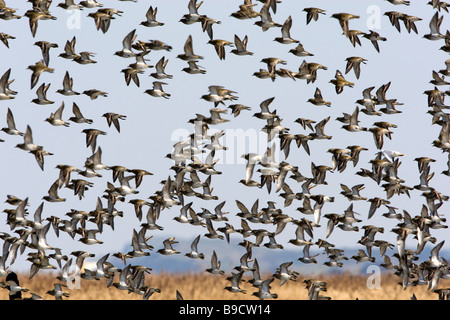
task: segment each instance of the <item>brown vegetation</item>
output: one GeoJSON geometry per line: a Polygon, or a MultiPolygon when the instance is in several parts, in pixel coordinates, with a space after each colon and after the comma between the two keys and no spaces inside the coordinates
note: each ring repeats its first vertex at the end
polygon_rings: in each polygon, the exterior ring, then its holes
{"type": "MultiPolygon", "coordinates": [[[[368,276],[347,274],[302,276],[295,281],[290,281],[281,286],[279,280],[275,279],[272,283],[271,292],[278,294],[278,299],[287,300],[307,300],[307,292],[303,279],[314,279],[327,282],[327,292],[321,292],[320,296],[327,296],[335,300],[409,300],[413,294],[420,300],[427,299],[438,299],[438,294],[428,291],[425,285],[409,287],[405,290],[398,284],[399,278],[393,275],[387,274],[381,276],[379,289],[368,289],[367,284],[368,276]]],[[[245,282],[241,284],[241,288],[246,290],[246,294],[238,293],[231,293],[223,289],[230,283],[223,276],[204,274],[176,274],[162,273],[149,275],[147,284],[161,289],[161,293],[154,293],[149,300],[171,300],[176,298],[176,289],[181,293],[184,299],[197,300],[228,300],[243,299],[256,300],[252,293],[258,291],[249,283],[245,282]]],[[[106,281],[102,280],[81,280],[79,289],[69,289],[64,286],[64,291],[70,294],[70,297],[63,299],[78,300],[140,300],[142,296],[112,287],[106,288],[106,281]]],[[[54,299],[54,297],[45,293],[53,288],[53,284],[56,280],[55,275],[47,274],[38,274],[30,280],[27,275],[19,275],[20,285],[39,295],[44,299],[54,299]]],[[[0,299],[8,299],[8,290],[0,290],[0,299]]],[[[441,280],[439,287],[449,287],[450,280],[441,280]]],[[[31,297],[30,293],[26,292],[22,294],[24,298],[31,297]]],[[[119,281],[117,275],[115,281],[119,281]]]]}

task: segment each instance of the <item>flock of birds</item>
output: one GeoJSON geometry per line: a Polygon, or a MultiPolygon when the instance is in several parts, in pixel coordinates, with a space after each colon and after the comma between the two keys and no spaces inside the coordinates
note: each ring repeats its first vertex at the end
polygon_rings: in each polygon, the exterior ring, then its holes
{"type": "MultiPolygon", "coordinates": [[[[252,248],[262,245],[270,250],[284,248],[276,239],[289,223],[296,226],[295,237],[288,242],[303,249],[303,256],[297,259],[305,264],[316,263],[318,254],[310,254],[310,248],[315,246],[327,256],[326,266],[338,268],[351,258],[359,262],[375,262],[373,248],[378,248],[384,262],[381,267],[394,270],[403,287],[423,285],[443,299],[449,299],[450,288],[439,288],[439,279],[450,279],[450,271],[447,261],[438,254],[445,243],[432,236],[432,230],[446,228],[446,220],[438,210],[449,198],[428,184],[434,175],[430,165],[437,160],[425,156],[416,159],[420,175],[420,184],[410,187],[397,175],[403,153],[383,149],[384,139],[392,139],[398,125],[385,121],[376,121],[370,129],[360,125],[359,115],[378,116],[402,113],[396,108],[403,103],[388,97],[389,82],[377,88],[371,87],[364,90],[352,114],[345,113],[337,119],[347,132],[372,132],[377,155],[370,162],[371,168],[358,170],[357,175],[373,181],[386,192],[386,197],[366,198],[360,194],[365,184],[350,186],[341,183],[341,194],[351,202],[344,213],[322,213],[322,208],[334,200],[334,196],[312,193],[313,186],[326,185],[327,172],[344,172],[349,162],[356,168],[360,154],[370,148],[357,145],[330,149],[332,166],[311,164],[311,176],[303,176],[296,165],[288,162],[292,141],[310,155],[309,144],[322,139],[329,140],[333,137],[325,133],[330,117],[317,121],[300,117],[295,120],[308,134],[292,134],[283,124],[279,114],[272,106],[275,96],[261,101],[259,110],[252,115],[263,122],[269,145],[264,155],[249,153],[242,155],[246,162],[245,177],[239,182],[248,187],[256,187],[277,193],[288,208],[294,201],[302,203],[295,218],[284,211],[270,200],[264,208],[257,199],[250,208],[236,199],[240,227],[233,225],[224,210],[225,201],[219,202],[212,212],[206,208],[194,210],[195,202],[187,199],[220,200],[213,192],[212,178],[222,173],[215,168],[217,150],[227,150],[220,142],[224,130],[211,134],[209,128],[232,120],[223,117],[230,109],[234,118],[251,111],[250,107],[233,102],[239,99],[237,92],[218,85],[211,85],[201,98],[214,105],[207,115],[198,114],[188,122],[193,124],[193,132],[187,140],[177,142],[167,156],[174,164],[162,187],[147,199],[134,198],[143,180],[152,173],[144,169],[130,169],[122,165],[108,166],[103,163],[101,146],[97,146],[97,138],[107,132],[92,128],[93,120],[84,117],[79,106],[74,101],[72,109],[74,116],[63,120],[64,101],[45,121],[54,126],[69,126],[71,122],[90,126],[82,131],[93,154],[87,158],[83,169],[67,164],[58,165],[59,176],[32,215],[29,201],[9,194],[5,202],[11,207],[4,210],[11,233],[1,232],[3,247],[0,266],[0,276],[7,276],[1,287],[9,290],[11,298],[22,298],[22,292],[29,292],[29,299],[43,299],[38,295],[21,286],[12,268],[17,256],[27,251],[31,278],[42,270],[59,270],[53,289],[46,293],[60,300],[71,295],[65,288],[76,277],[91,280],[106,279],[106,285],[140,295],[145,299],[165,289],[151,287],[146,279],[152,268],[129,263],[135,258],[149,256],[155,247],[147,242],[153,237],[147,234],[163,228],[156,223],[165,209],[181,208],[174,222],[193,226],[207,238],[230,241],[230,237],[241,237],[245,253],[226,279],[231,283],[223,289],[237,294],[246,292],[240,286],[244,275],[252,274],[253,295],[260,299],[278,298],[271,285],[276,278],[280,286],[299,277],[299,273],[292,269],[293,261],[285,262],[267,279],[261,278],[258,262],[252,255],[252,248]],[[72,251],[68,256],[60,249],[48,243],[46,237],[51,227],[58,237],[63,232],[87,245],[102,244],[96,237],[106,226],[114,230],[115,220],[125,214],[117,208],[118,202],[129,203],[127,210],[134,210],[138,220],[146,219],[131,236],[132,251],[107,254],[97,260],[95,270],[84,268],[85,259],[95,256],[87,251],[72,251]],[[69,188],[81,200],[104,170],[112,171],[112,178],[94,210],[72,210],[64,216],[45,216],[44,203],[65,202],[57,193],[63,188],[69,188]],[[398,219],[398,224],[390,231],[396,234],[397,243],[393,244],[378,238],[385,231],[383,226],[363,225],[353,209],[354,200],[370,202],[367,221],[383,206],[389,211],[382,215],[387,219],[398,219]],[[338,228],[343,232],[363,232],[358,244],[363,246],[356,255],[347,258],[344,251],[324,239],[311,240],[325,218],[326,239],[338,228]],[[389,198],[404,194],[409,196],[414,189],[426,199],[418,215],[414,216],[391,205],[389,198]],[[430,260],[419,262],[419,256],[428,242],[433,244],[430,260]],[[279,142],[284,161],[276,161],[275,146],[279,142]],[[406,249],[406,240],[414,238],[417,242],[417,249],[406,249]],[[112,257],[120,259],[125,266],[121,268],[107,260],[112,257]],[[299,183],[301,191],[295,193],[292,182],[299,183]],[[83,176],[75,180],[73,173],[83,176]],[[397,251],[390,256],[388,250],[397,251]],[[205,161],[199,160],[206,153],[205,161]]],[[[282,25],[271,19],[283,1],[268,0],[257,3],[246,0],[231,14],[232,19],[251,20],[264,32],[271,28],[280,28],[282,34],[274,40],[280,43],[295,46],[289,53],[306,58],[313,55],[289,34],[293,19],[290,15],[282,25]]],[[[444,69],[433,73],[433,88],[424,92],[428,97],[428,114],[432,115],[432,125],[440,127],[439,137],[431,143],[449,156],[449,168],[440,174],[450,176],[450,120],[444,100],[449,91],[438,89],[450,85],[444,78],[450,75],[450,60],[446,60],[444,69]]],[[[172,51],[172,46],[158,40],[138,41],[135,28],[123,40],[123,48],[113,54],[131,61],[129,67],[122,70],[126,85],[140,86],[139,76],[152,67],[145,57],[154,50],[172,51]]],[[[234,42],[214,38],[213,28],[222,23],[201,13],[202,1],[189,0],[187,12],[179,22],[187,25],[200,24],[221,61],[226,59],[227,47],[235,47],[229,52],[236,55],[254,55],[247,48],[248,38],[235,35],[234,42]]],[[[277,77],[305,80],[308,84],[316,82],[319,70],[328,70],[323,64],[303,62],[297,72],[282,68],[287,62],[281,58],[269,57],[261,61],[267,68],[254,73],[255,77],[275,81],[277,77]]],[[[124,13],[120,10],[108,8],[94,0],[80,1],[67,0],[56,6],[68,10],[80,9],[88,10],[97,30],[106,33],[112,23],[124,13]]],[[[17,130],[12,110],[7,108],[7,126],[1,129],[6,135],[24,137],[16,147],[34,155],[39,167],[44,171],[44,158],[53,154],[34,142],[30,125],[23,131],[17,130]]],[[[364,32],[351,29],[351,20],[360,17],[349,13],[335,13],[330,16],[338,21],[344,35],[353,46],[361,45],[359,36],[369,40],[380,53],[379,42],[387,39],[374,31],[364,32]]],[[[429,24],[430,33],[423,35],[427,40],[443,42],[442,51],[450,53],[450,32],[442,33],[440,27],[450,5],[442,1],[433,0],[428,3],[436,12],[429,24]]],[[[42,60],[28,68],[31,72],[31,90],[38,86],[41,74],[54,71],[49,62],[59,44],[41,40],[34,44],[42,50],[42,60]]],[[[23,16],[29,19],[32,36],[36,36],[40,21],[57,19],[50,13],[52,0],[29,0],[31,7],[23,16]]],[[[152,97],[170,99],[171,94],[164,91],[165,80],[174,77],[165,71],[168,60],[163,57],[155,65],[153,88],[144,92],[152,97]]],[[[188,63],[182,71],[194,75],[201,75],[207,72],[197,65],[202,56],[194,53],[193,37],[188,36],[182,53],[176,57],[188,63]]],[[[83,64],[97,63],[92,52],[78,52],[75,37],[67,41],[59,57],[83,64]]],[[[199,250],[200,235],[192,242],[191,251],[184,255],[189,259],[211,259],[211,267],[205,271],[215,275],[224,275],[218,254],[214,251],[209,258],[199,250]]],[[[66,96],[87,95],[93,100],[108,95],[104,91],[93,89],[81,93],[73,90],[73,80],[68,70],[57,93],[66,96]]],[[[384,13],[400,33],[402,21],[407,31],[418,33],[415,23],[423,19],[395,11],[384,13]]],[[[322,294],[328,290],[326,282],[311,279],[303,281],[310,300],[332,299],[322,294]]],[[[16,97],[10,68],[0,78],[0,99],[4,103],[16,97]]],[[[151,28],[162,27],[164,23],[157,20],[157,8],[151,5],[140,25],[151,28]]],[[[338,95],[355,84],[346,79],[339,69],[331,81],[338,95]]],[[[345,73],[354,72],[358,80],[366,58],[348,57],[345,73]]],[[[169,237],[155,253],[165,255],[179,254],[175,237],[169,237]]],[[[50,84],[41,83],[32,102],[39,105],[54,104],[46,96],[50,84]]],[[[6,21],[23,17],[1,0],[0,5],[0,18],[6,21]]],[[[126,120],[126,115],[109,112],[102,116],[120,133],[120,122],[126,120]]],[[[328,12],[318,8],[305,8],[306,24],[313,23],[328,12]]],[[[332,103],[323,98],[318,87],[313,97],[307,101],[313,105],[330,107],[332,103]]],[[[16,38],[12,35],[0,33],[0,38],[6,47],[16,38]]],[[[387,0],[394,5],[411,5],[407,0],[387,0]]],[[[182,293],[177,291],[176,297],[182,300],[182,293]]]]}

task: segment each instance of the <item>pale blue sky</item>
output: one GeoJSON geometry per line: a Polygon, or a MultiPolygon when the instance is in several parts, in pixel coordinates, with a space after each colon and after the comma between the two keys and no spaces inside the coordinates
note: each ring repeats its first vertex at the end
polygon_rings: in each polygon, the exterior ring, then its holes
{"type": "MultiPolygon", "coordinates": [[[[429,31],[428,23],[434,13],[432,7],[417,1],[410,6],[395,6],[385,1],[303,1],[283,0],[272,18],[281,25],[290,14],[293,20],[291,36],[301,42],[315,56],[304,58],[309,62],[316,62],[327,66],[328,70],[319,70],[317,82],[308,84],[279,77],[275,82],[255,78],[252,74],[265,66],[260,60],[267,57],[278,57],[287,61],[285,68],[296,71],[304,59],[288,53],[296,45],[283,45],[272,40],[281,34],[277,27],[264,32],[253,23],[258,19],[240,21],[230,16],[243,1],[204,1],[199,12],[222,22],[213,27],[215,38],[233,41],[234,34],[249,37],[247,49],[254,52],[253,56],[235,56],[226,47],[226,59],[221,61],[198,24],[185,25],[177,21],[187,12],[187,1],[152,1],[131,2],[110,1],[104,6],[124,10],[123,16],[113,20],[107,34],[96,30],[93,19],[86,16],[94,9],[81,10],[79,29],[68,29],[67,20],[75,15],[53,5],[50,12],[58,18],[54,21],[39,21],[36,37],[32,38],[26,17],[10,21],[0,21],[1,31],[15,36],[16,40],[10,40],[10,50],[0,44],[0,74],[11,68],[12,89],[20,92],[13,101],[0,101],[0,122],[6,127],[6,109],[11,107],[18,129],[24,131],[29,124],[33,131],[34,142],[55,154],[45,158],[45,172],[40,170],[32,155],[13,147],[23,139],[1,133],[0,138],[7,140],[0,144],[0,199],[6,199],[7,193],[29,199],[31,216],[59,174],[56,164],[69,164],[82,168],[91,151],[85,145],[85,135],[80,132],[89,127],[106,131],[108,135],[97,138],[103,152],[103,163],[147,170],[155,174],[145,178],[136,196],[128,196],[126,201],[135,198],[145,199],[161,188],[160,181],[173,174],[171,161],[164,156],[172,150],[174,132],[193,129],[187,121],[198,113],[207,115],[212,104],[200,99],[210,85],[220,85],[237,92],[238,103],[250,106],[252,111],[243,111],[239,117],[225,116],[231,122],[210,129],[260,130],[266,122],[252,117],[264,99],[275,97],[270,109],[275,109],[291,133],[309,133],[293,121],[300,117],[319,121],[329,116],[331,120],[324,129],[334,138],[329,141],[310,141],[311,156],[292,145],[288,162],[297,166],[303,175],[310,177],[311,160],[316,164],[331,165],[331,155],[326,152],[329,148],[345,148],[356,143],[370,149],[361,155],[357,169],[350,164],[343,173],[327,173],[328,186],[316,186],[311,193],[334,196],[336,202],[324,204],[323,213],[342,213],[351,203],[340,194],[340,182],[350,186],[362,183],[367,187],[360,193],[368,198],[385,196],[385,192],[372,180],[355,175],[360,168],[370,169],[369,161],[375,157],[376,149],[370,132],[350,133],[340,128],[342,124],[334,120],[344,112],[352,113],[365,88],[373,86],[377,88],[391,80],[388,98],[396,98],[405,105],[398,107],[402,114],[373,117],[360,114],[361,125],[369,127],[376,121],[387,121],[397,124],[391,140],[385,139],[384,149],[405,153],[398,173],[407,186],[419,184],[419,172],[414,157],[428,156],[438,160],[430,166],[435,175],[429,184],[446,195],[449,186],[448,177],[439,173],[446,169],[447,155],[430,145],[438,136],[440,127],[431,125],[431,116],[427,114],[427,97],[423,92],[434,87],[430,83],[432,71],[442,69],[449,55],[439,49],[443,42],[426,40],[421,37],[429,31]],[[154,69],[141,75],[139,88],[132,83],[127,87],[120,71],[135,61],[114,56],[114,52],[122,49],[122,39],[134,28],[139,40],[159,39],[172,46],[173,51],[153,51],[147,56],[153,66],[164,55],[169,61],[165,71],[174,76],[163,89],[171,95],[170,99],[155,98],[143,93],[155,79],[148,76],[154,69]],[[367,32],[367,21],[373,18],[366,10],[371,5],[379,6],[381,14],[387,11],[399,11],[422,18],[417,24],[419,34],[408,34],[403,26],[401,34],[392,26],[386,16],[381,16],[379,33],[389,41],[380,43],[381,53],[376,52],[369,40],[361,38],[362,46],[353,47],[343,35],[337,20],[329,18],[333,13],[346,12],[360,15],[360,19],[350,21],[350,28],[367,32]],[[55,68],[55,73],[43,73],[36,88],[30,90],[31,71],[25,68],[41,59],[40,49],[32,44],[40,39],[56,43],[60,46],[50,51],[50,67],[55,68]],[[342,94],[336,95],[334,87],[330,82],[337,70],[345,71],[346,57],[359,56],[369,60],[361,68],[361,76],[358,81],[352,72],[344,76],[355,84],[354,88],[345,88],[342,94]],[[94,120],[92,126],[71,123],[69,128],[52,126],[44,121],[62,102],[66,103],[62,119],[72,116],[72,103],[76,102],[85,116],[94,120]],[[193,36],[194,51],[205,57],[198,64],[207,70],[206,75],[190,75],[180,71],[188,64],[176,58],[189,35],[193,36]],[[64,46],[73,36],[77,36],[76,51],[93,51],[98,64],[82,65],[58,57],[64,46]],[[80,92],[94,88],[108,92],[108,97],[91,101],[86,95],[66,97],[54,92],[61,87],[66,70],[74,80],[74,90],[80,92]],[[53,105],[41,106],[30,103],[39,85],[44,82],[52,84],[47,94],[53,105]],[[157,20],[165,23],[163,27],[147,28],[139,25],[150,5],[158,8],[157,20]],[[100,116],[107,111],[126,115],[127,119],[121,122],[120,134],[100,116]],[[320,88],[325,99],[332,102],[331,108],[313,106],[305,101],[313,96],[316,87],[320,88]],[[307,25],[303,7],[318,6],[326,10],[326,14],[307,25]]],[[[271,199],[286,213],[297,219],[303,216],[295,209],[303,203],[298,201],[283,209],[283,200],[273,191],[269,196],[265,189],[248,188],[237,182],[245,176],[245,164],[234,163],[216,165],[223,175],[211,177],[215,193],[220,200],[213,202],[187,198],[186,202],[194,201],[193,207],[198,211],[203,207],[213,210],[219,202],[226,200],[225,210],[230,212],[230,222],[240,229],[235,200],[239,200],[249,207],[259,198],[261,208],[271,199]]],[[[130,242],[133,228],[139,229],[140,222],[136,218],[131,203],[117,203],[117,209],[124,212],[124,218],[116,218],[114,233],[107,226],[98,237],[104,245],[87,246],[63,233],[57,238],[49,231],[49,243],[66,251],[83,250],[100,254],[122,250],[130,242]]],[[[111,171],[102,171],[103,179],[90,179],[94,184],[81,201],[68,189],[59,189],[59,195],[68,199],[63,203],[44,203],[43,219],[53,214],[62,217],[72,209],[91,211],[112,177],[111,171]]],[[[171,220],[180,213],[177,207],[163,211],[159,223],[165,229],[151,234],[190,240],[199,234],[199,229],[186,227],[171,220]]],[[[363,221],[358,227],[368,224],[384,226],[386,231],[378,238],[395,243],[395,235],[389,231],[397,222],[380,217],[386,210],[381,207],[369,222],[367,214],[370,203],[360,201],[353,204],[363,221]]],[[[404,195],[391,198],[391,205],[406,210],[413,216],[418,215],[425,200],[420,191],[411,191],[411,199],[404,195]]],[[[363,233],[344,232],[338,229],[327,239],[339,248],[354,247],[363,233]]],[[[290,225],[277,238],[278,242],[293,248],[287,241],[295,236],[295,225],[290,225]]],[[[23,15],[31,6],[27,3],[8,1],[8,5],[17,9],[18,14],[23,15]]],[[[321,225],[314,233],[314,240],[325,237],[326,219],[322,218],[321,225]]],[[[448,231],[434,229],[432,234],[440,240],[449,239],[448,231]]],[[[300,191],[300,186],[291,180],[289,184],[295,193],[300,191]]],[[[446,202],[438,212],[445,214],[449,207],[446,202]]],[[[417,243],[408,238],[407,246],[413,249],[417,243]]],[[[441,31],[445,33],[447,14],[443,12],[445,16],[441,31]]],[[[16,264],[19,268],[24,262],[18,258],[16,264]]],[[[10,208],[5,204],[0,204],[1,209],[10,208]]],[[[242,154],[233,154],[236,161],[242,154]]],[[[0,230],[9,232],[7,225],[0,230]]],[[[82,178],[74,173],[71,178],[82,178]]],[[[158,249],[162,244],[152,244],[158,249]]]]}

